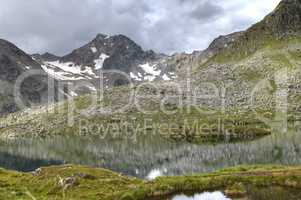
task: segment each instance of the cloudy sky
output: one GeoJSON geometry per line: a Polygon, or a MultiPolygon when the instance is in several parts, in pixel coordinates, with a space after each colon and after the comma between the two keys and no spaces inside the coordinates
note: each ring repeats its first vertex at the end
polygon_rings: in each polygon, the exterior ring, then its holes
{"type": "Polygon", "coordinates": [[[1,0],[0,15],[0,37],[10,41],[29,53],[33,53],[37,52],[42,53],[48,51],[59,55],[63,55],[93,39],[97,33],[103,33],[111,35],[118,34],[123,34],[128,36],[138,43],[145,49],[153,49],[156,51],[165,53],[182,52],[189,52],[206,48],[211,41],[218,36],[247,28],[254,23],[260,20],[277,6],[280,0],[167,0],[25,0],[1,0]]]}

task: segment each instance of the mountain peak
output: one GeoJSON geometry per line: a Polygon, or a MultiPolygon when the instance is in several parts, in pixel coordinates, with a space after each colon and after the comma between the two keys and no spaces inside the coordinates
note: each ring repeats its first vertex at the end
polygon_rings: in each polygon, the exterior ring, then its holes
{"type": "Polygon", "coordinates": [[[60,57],[48,52],[45,53],[41,55],[41,56],[46,59],[51,60],[58,60],[59,58],[60,57]]]}
{"type": "Polygon", "coordinates": [[[126,48],[133,47],[139,49],[139,48],[142,50],[140,46],[133,41],[133,40],[126,36],[121,34],[111,36],[103,34],[97,34],[96,38],[92,40],[93,41],[88,44],[90,46],[103,47],[108,46],[112,47],[116,46],[119,48],[128,47],[126,48]]]}
{"type": "MultiPolygon", "coordinates": [[[[32,57],[27,54],[12,43],[5,40],[0,39],[0,89],[1,87],[0,96],[1,101],[0,106],[0,114],[12,112],[19,110],[15,101],[15,95],[13,91],[15,84],[18,79],[25,71],[29,69],[33,69],[42,70],[41,66],[39,63],[32,59],[32,57]]],[[[47,90],[47,83],[44,76],[40,76],[35,76],[27,77],[23,81],[20,88],[20,97],[27,106],[32,102],[37,103],[41,103],[48,99],[47,90]]]]}
{"type": "Polygon", "coordinates": [[[127,36],[121,34],[110,36],[103,34],[97,34],[97,36],[90,42],[86,44],[81,47],[74,50],[69,54],[64,56],[57,60],[61,63],[72,63],[76,66],[90,67],[93,70],[103,69],[108,70],[114,69],[115,70],[120,70],[124,72],[130,72],[131,69],[136,67],[140,64],[144,64],[150,61],[157,59],[157,54],[152,51],[144,51],[141,46],[140,46],[127,36]]]}
{"type": "Polygon", "coordinates": [[[275,10],[277,10],[283,6],[294,6],[299,5],[300,7],[301,1],[299,0],[284,0],[280,1],[280,2],[278,6],[277,6],[275,10]]]}
{"type": "Polygon", "coordinates": [[[101,43],[113,42],[118,41],[123,41],[129,43],[136,43],[128,37],[124,35],[120,34],[115,35],[111,36],[99,33],[92,42],[101,43]]]}
{"type": "Polygon", "coordinates": [[[0,39],[0,65],[3,64],[4,60],[7,60],[4,62],[8,62],[5,64],[13,64],[18,63],[18,64],[22,63],[23,66],[31,66],[35,68],[39,67],[39,64],[34,61],[31,56],[28,55],[12,43],[6,40],[0,39]]]}
{"type": "Polygon", "coordinates": [[[47,52],[43,54],[40,54],[36,53],[38,54],[33,54],[32,57],[38,60],[45,61],[55,61],[60,59],[60,57],[48,52],[47,52]]]}
{"type": "Polygon", "coordinates": [[[278,36],[278,37],[282,37],[286,35],[294,35],[301,32],[301,0],[282,0],[273,12],[266,17],[264,18],[262,26],[266,26],[266,27],[272,34],[278,36]]]}
{"type": "Polygon", "coordinates": [[[111,36],[104,34],[100,33],[96,35],[95,39],[98,40],[102,40],[107,39],[111,36]]]}

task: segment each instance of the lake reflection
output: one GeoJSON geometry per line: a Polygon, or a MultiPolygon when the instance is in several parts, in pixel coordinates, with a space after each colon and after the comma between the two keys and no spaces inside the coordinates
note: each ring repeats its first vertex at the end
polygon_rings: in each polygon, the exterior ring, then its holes
{"type": "Polygon", "coordinates": [[[31,171],[41,166],[68,163],[102,167],[126,174],[142,178],[170,175],[179,175],[196,173],[209,172],[226,167],[247,164],[286,164],[290,165],[301,164],[301,136],[297,127],[284,134],[274,134],[256,141],[231,144],[205,145],[198,145],[186,143],[175,143],[154,135],[142,135],[137,138],[137,141],[121,139],[118,140],[110,139],[103,140],[92,137],[64,137],[60,136],[42,139],[25,139],[13,141],[4,141],[0,142],[0,167],[25,171],[31,171]]]}

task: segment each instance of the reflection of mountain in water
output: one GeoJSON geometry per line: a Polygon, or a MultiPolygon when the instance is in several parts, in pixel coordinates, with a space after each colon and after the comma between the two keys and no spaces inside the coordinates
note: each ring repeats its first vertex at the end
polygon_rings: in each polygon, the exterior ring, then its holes
{"type": "Polygon", "coordinates": [[[33,171],[41,166],[58,165],[63,163],[61,162],[56,160],[38,159],[27,158],[22,156],[14,155],[12,155],[8,153],[4,153],[0,152],[0,159],[1,167],[7,169],[15,170],[20,171],[29,172],[33,171]]]}
{"type": "Polygon", "coordinates": [[[53,164],[52,160],[56,161],[60,160],[67,163],[81,164],[106,168],[126,174],[145,178],[153,169],[160,170],[163,175],[177,175],[213,171],[221,168],[245,164],[301,164],[301,136],[297,130],[292,130],[285,134],[279,134],[275,133],[268,137],[256,141],[243,143],[211,145],[196,145],[185,143],[173,143],[159,137],[151,135],[146,135],[138,137],[137,142],[129,140],[102,140],[94,138],[60,137],[56,137],[45,139],[20,140],[3,143],[0,148],[0,152],[16,156],[11,156],[10,164],[0,163],[4,167],[15,169],[14,166],[18,166],[17,169],[25,171],[29,168],[35,168],[49,163],[53,164]],[[31,160],[36,161],[36,165],[26,165],[27,160],[31,160]],[[24,159],[25,165],[18,160],[24,159]]]}

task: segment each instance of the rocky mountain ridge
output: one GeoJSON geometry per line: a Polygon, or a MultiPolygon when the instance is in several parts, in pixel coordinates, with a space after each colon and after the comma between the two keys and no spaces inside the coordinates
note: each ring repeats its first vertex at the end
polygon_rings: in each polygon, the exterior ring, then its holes
{"type": "Polygon", "coordinates": [[[61,80],[86,80],[98,78],[99,71],[104,71],[117,70],[126,74],[134,81],[153,80],[160,77],[160,69],[154,65],[161,62],[159,61],[167,56],[150,51],[145,51],[133,41],[127,37],[123,35],[108,36],[99,33],[92,41],[81,47],[62,57],[56,57],[50,54],[45,54],[41,56],[35,56],[40,59],[41,63],[44,67],[45,71],[51,72],[56,75],[58,74],[57,78],[61,80]],[[72,78],[72,72],[74,76],[72,78]]]}
{"type": "Polygon", "coordinates": [[[47,52],[43,54],[33,54],[32,57],[37,60],[42,61],[55,61],[60,59],[60,57],[55,55],[48,52],[47,52]]]}
{"type": "Polygon", "coordinates": [[[28,55],[13,44],[5,40],[0,39],[0,89],[1,87],[0,96],[0,114],[13,112],[19,109],[16,102],[16,98],[22,99],[23,103],[26,105],[44,102],[46,102],[48,89],[47,80],[47,74],[43,72],[40,64],[35,61],[28,55]],[[25,71],[30,70],[40,70],[41,74],[30,76],[24,79],[20,85],[20,89],[17,91],[19,92],[17,98],[14,94],[16,91],[15,86],[18,79],[25,71]]]}

